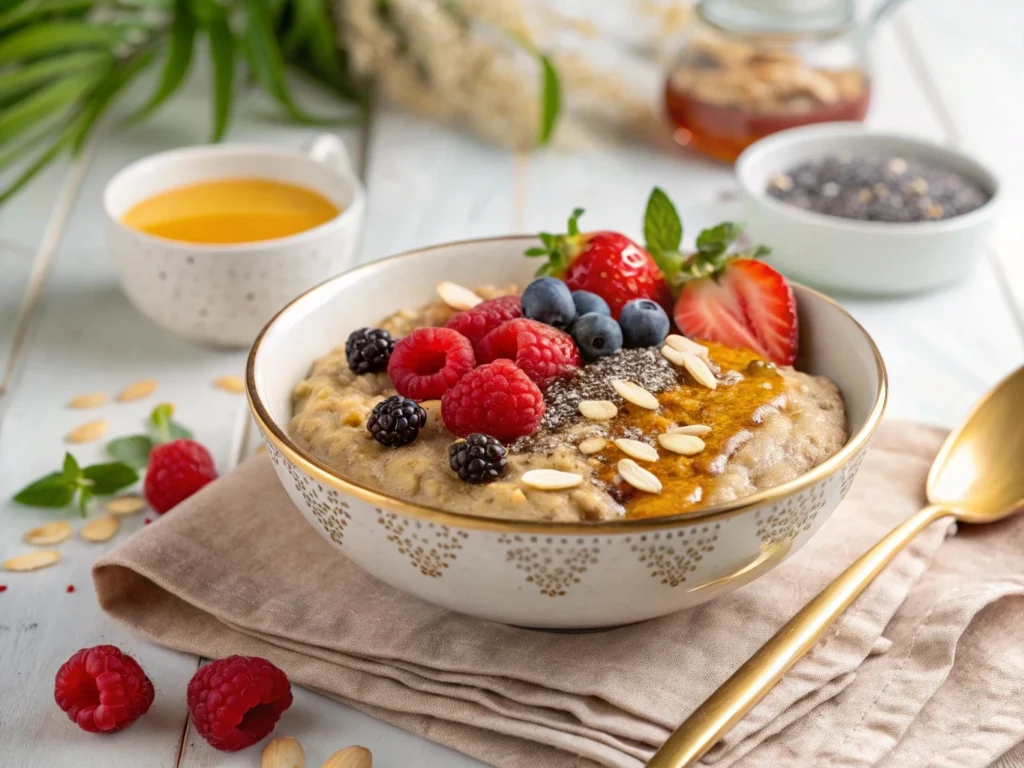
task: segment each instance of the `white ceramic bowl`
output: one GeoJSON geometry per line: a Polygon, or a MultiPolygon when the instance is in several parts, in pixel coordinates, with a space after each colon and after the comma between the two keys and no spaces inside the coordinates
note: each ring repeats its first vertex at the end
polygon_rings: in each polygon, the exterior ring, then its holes
{"type": "Polygon", "coordinates": [[[791,482],[735,502],[684,515],[647,520],[582,523],[538,523],[471,516],[409,503],[350,481],[302,450],[288,435],[292,389],[306,375],[313,360],[343,343],[351,331],[396,311],[435,300],[434,286],[441,280],[457,280],[462,285],[528,283],[533,267],[521,252],[535,243],[533,237],[507,237],[434,246],[363,266],[320,285],[289,304],[267,325],[250,352],[246,376],[250,405],[280,480],[302,514],[338,551],[388,585],[452,610],[510,624],[550,628],[591,628],[626,624],[674,612],[734,589],[760,575],[800,548],[830,515],[848,489],[885,407],[887,387],[885,369],[876,347],[863,328],[832,300],[807,288],[796,286],[802,335],[799,368],[828,376],[840,387],[846,401],[851,439],[833,458],[791,482]]]}
{"type": "Polygon", "coordinates": [[[109,247],[124,291],[138,310],[165,329],[190,339],[215,345],[248,347],[269,318],[286,302],[313,286],[353,265],[355,249],[363,215],[364,192],[340,139],[325,133],[304,149],[258,145],[223,144],[179,149],[153,155],[126,166],[110,180],[104,192],[109,247]],[[322,225],[288,237],[249,243],[224,245],[192,244],[157,237],[126,227],[120,219],[135,204],[164,191],[204,181],[230,178],[261,178],[313,188],[341,209],[341,214],[322,225]]]}
{"type": "Polygon", "coordinates": [[[747,232],[753,241],[772,247],[771,261],[792,277],[820,286],[858,294],[895,295],[920,292],[945,286],[964,278],[982,255],[993,230],[1000,196],[997,176],[978,161],[961,152],[912,137],[872,132],[859,123],[835,123],[815,125],[783,131],[762,139],[745,150],[736,163],[736,172],[742,191],[747,232]],[[806,211],[770,197],[765,190],[770,177],[808,160],[840,152],[892,155],[920,161],[968,176],[981,184],[993,197],[984,205],[968,214],[944,220],[910,223],[863,222],[806,211]]]}

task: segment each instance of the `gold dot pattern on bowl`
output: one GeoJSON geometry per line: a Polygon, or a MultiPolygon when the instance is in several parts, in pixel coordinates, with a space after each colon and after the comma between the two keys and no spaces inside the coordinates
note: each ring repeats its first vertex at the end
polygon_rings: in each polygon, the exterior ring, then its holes
{"type": "Polygon", "coordinates": [[[703,557],[715,550],[720,529],[719,522],[710,525],[693,527],[677,531],[653,534],[643,537],[631,546],[631,551],[638,555],[638,561],[647,567],[652,578],[659,579],[660,583],[672,587],[676,587],[686,582],[688,576],[696,570],[703,557]]]}
{"type": "Polygon", "coordinates": [[[589,567],[599,564],[601,550],[595,537],[589,545],[583,544],[584,539],[579,539],[574,547],[571,539],[553,537],[508,535],[502,534],[497,542],[506,548],[506,562],[514,564],[516,569],[524,573],[526,582],[535,585],[542,595],[555,598],[565,596],[569,588],[579,583],[589,567]]]}
{"type": "Polygon", "coordinates": [[[469,535],[462,531],[455,530],[447,526],[407,519],[399,515],[376,508],[377,524],[385,530],[388,540],[397,546],[398,551],[409,559],[411,565],[419,570],[422,575],[434,578],[443,577],[444,571],[458,558],[458,552],[462,550],[462,543],[469,535]]]}

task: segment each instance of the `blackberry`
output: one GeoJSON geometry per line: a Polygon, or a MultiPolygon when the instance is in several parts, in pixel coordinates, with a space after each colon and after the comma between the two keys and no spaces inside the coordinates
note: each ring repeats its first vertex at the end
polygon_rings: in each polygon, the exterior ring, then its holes
{"type": "Polygon", "coordinates": [[[449,445],[449,460],[451,469],[456,472],[463,481],[476,484],[489,483],[504,475],[508,467],[505,448],[500,441],[493,437],[479,433],[471,433],[464,439],[449,445]]]}
{"type": "Polygon", "coordinates": [[[355,374],[364,374],[374,372],[380,372],[385,371],[396,342],[388,331],[381,329],[361,328],[351,333],[346,342],[346,355],[349,367],[355,374]]]}
{"type": "Polygon", "coordinates": [[[367,421],[367,428],[378,442],[389,447],[397,447],[411,443],[417,438],[420,429],[425,426],[427,418],[425,410],[415,401],[396,395],[388,398],[375,406],[367,421]]]}

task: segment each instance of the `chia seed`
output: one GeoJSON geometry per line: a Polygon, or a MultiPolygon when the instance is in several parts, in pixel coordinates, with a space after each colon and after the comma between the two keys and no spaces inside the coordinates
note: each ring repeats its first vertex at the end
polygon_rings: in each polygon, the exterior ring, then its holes
{"type": "Polygon", "coordinates": [[[806,162],[771,177],[766,190],[769,195],[790,205],[826,215],[856,220],[900,223],[947,219],[968,213],[984,205],[992,196],[978,183],[969,177],[910,159],[877,155],[831,155],[806,162]]]}

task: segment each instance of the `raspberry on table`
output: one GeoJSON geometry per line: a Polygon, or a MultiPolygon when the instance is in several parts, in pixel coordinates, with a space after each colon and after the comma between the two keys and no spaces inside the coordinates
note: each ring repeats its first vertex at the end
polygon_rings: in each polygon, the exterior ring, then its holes
{"type": "Polygon", "coordinates": [[[581,364],[580,354],[574,341],[570,335],[551,326],[525,318],[508,321],[489,333],[478,345],[479,362],[486,363],[502,358],[511,360],[543,389],[555,379],[572,374],[581,364]]]}
{"type": "Polygon", "coordinates": [[[260,741],[272,731],[281,715],[292,703],[292,694],[289,680],[283,672],[267,660],[256,657],[233,656],[210,663],[200,668],[189,682],[187,690],[187,706],[196,729],[211,746],[222,751],[237,751],[260,741]]]}
{"type": "Polygon", "coordinates": [[[447,428],[457,436],[464,437],[476,432],[490,435],[506,444],[532,433],[537,429],[545,410],[543,395],[535,383],[510,360],[501,359],[479,367],[466,375],[441,398],[442,417],[447,428]]]}
{"type": "Polygon", "coordinates": [[[468,339],[457,331],[446,328],[427,327],[417,329],[397,342],[388,365],[388,371],[397,392],[404,397],[419,401],[439,398],[464,375],[475,367],[476,360],[472,345],[468,339]]]}
{"type": "Polygon", "coordinates": [[[427,413],[417,402],[395,394],[375,406],[367,421],[367,428],[378,442],[389,447],[397,447],[411,443],[416,439],[421,428],[427,423],[427,413]]]}
{"type": "Polygon", "coordinates": [[[522,305],[521,298],[517,295],[508,295],[484,301],[472,308],[458,313],[450,318],[445,327],[459,332],[469,340],[475,349],[480,340],[492,330],[505,322],[522,316],[522,305]]]}
{"type": "Polygon", "coordinates": [[[56,675],[54,692],[56,703],[82,730],[93,733],[112,733],[127,728],[147,712],[154,700],[153,684],[135,660],[114,646],[101,645],[79,650],[60,667],[56,675]]]}
{"type": "Polygon", "coordinates": [[[451,469],[456,472],[463,481],[475,484],[489,483],[498,479],[506,473],[508,466],[506,449],[499,440],[491,436],[479,433],[471,433],[464,439],[451,444],[449,448],[449,461],[451,469]]]}
{"type": "Polygon", "coordinates": [[[151,506],[157,513],[162,514],[179,504],[218,476],[213,458],[205,447],[192,440],[179,439],[154,446],[150,454],[144,484],[144,493],[151,506]]]}
{"type": "Polygon", "coordinates": [[[374,372],[380,372],[385,371],[396,342],[388,331],[383,329],[361,328],[350,334],[346,342],[346,359],[351,370],[358,375],[374,372]]]}

